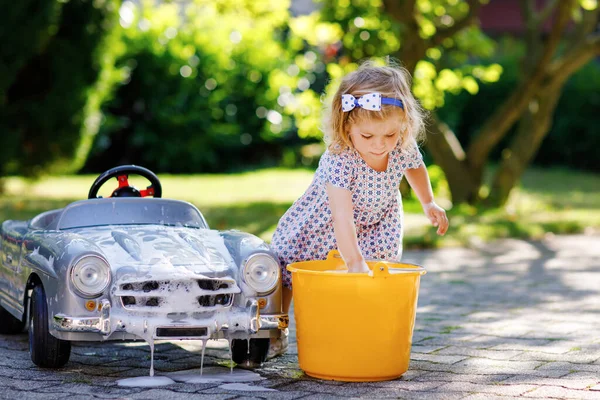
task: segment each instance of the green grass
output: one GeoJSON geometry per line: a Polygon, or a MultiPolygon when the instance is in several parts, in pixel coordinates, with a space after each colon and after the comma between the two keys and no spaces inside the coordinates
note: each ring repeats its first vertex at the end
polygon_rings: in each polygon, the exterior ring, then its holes
{"type": "MultiPolygon", "coordinates": [[[[501,237],[540,238],[549,232],[557,233],[573,233],[600,228],[600,176],[565,170],[530,169],[524,176],[521,187],[515,190],[507,206],[501,209],[489,210],[468,206],[452,207],[448,200],[441,195],[438,202],[448,208],[451,227],[446,237],[439,237],[423,215],[418,202],[411,200],[405,201],[405,248],[468,244],[474,241],[486,241],[501,237]]],[[[280,217],[312,181],[313,171],[304,170],[268,169],[236,174],[183,176],[179,175],[160,175],[164,197],[185,200],[194,204],[203,212],[212,229],[238,229],[256,234],[266,240],[270,239],[280,217]]],[[[43,211],[64,206],[70,202],[86,198],[91,184],[97,176],[49,177],[35,182],[16,177],[5,178],[5,192],[0,198],[0,220],[11,219],[28,219],[43,211]]],[[[130,182],[140,189],[147,185],[144,178],[131,178],[130,182]]],[[[104,185],[101,195],[106,196],[117,186],[110,183],[104,185]]]]}
{"type": "Polygon", "coordinates": [[[548,233],[565,234],[582,232],[588,230],[598,230],[600,226],[600,175],[559,169],[545,169],[531,168],[523,177],[521,186],[514,190],[507,205],[503,209],[485,210],[462,206],[450,212],[457,230],[452,237],[463,243],[472,238],[487,240],[502,237],[525,238],[539,239],[548,233]]]}

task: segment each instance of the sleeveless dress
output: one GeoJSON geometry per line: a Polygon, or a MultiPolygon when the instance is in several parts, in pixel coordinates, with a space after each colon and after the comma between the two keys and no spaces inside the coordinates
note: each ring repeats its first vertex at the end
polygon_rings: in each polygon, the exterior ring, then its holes
{"type": "Polygon", "coordinates": [[[363,256],[368,259],[400,260],[402,252],[402,204],[399,189],[400,182],[406,169],[417,168],[423,164],[422,156],[415,144],[407,149],[395,148],[388,156],[388,165],[386,171],[376,171],[367,164],[356,150],[348,149],[338,154],[333,154],[328,150],[322,155],[312,182],[306,191],[288,210],[280,220],[272,238],[271,248],[279,256],[283,285],[291,289],[291,273],[285,269],[287,265],[294,262],[312,260],[324,260],[331,249],[337,249],[328,197],[326,187],[328,182],[337,187],[350,190],[352,194],[354,217],[359,247],[363,256]]]}

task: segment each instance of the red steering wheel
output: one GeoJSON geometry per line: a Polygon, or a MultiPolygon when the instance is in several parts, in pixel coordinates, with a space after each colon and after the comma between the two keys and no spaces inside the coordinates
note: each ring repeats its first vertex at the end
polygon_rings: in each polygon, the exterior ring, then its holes
{"type": "Polygon", "coordinates": [[[142,167],[134,165],[123,165],[111,169],[101,174],[94,182],[91,187],[88,195],[88,199],[98,198],[97,194],[102,185],[110,179],[115,177],[118,181],[118,187],[112,193],[110,197],[143,197],[152,196],[155,198],[160,198],[162,194],[162,186],[157,176],[151,171],[142,167]],[[130,174],[139,175],[149,180],[150,186],[143,190],[139,190],[129,184],[128,179],[130,174]]]}

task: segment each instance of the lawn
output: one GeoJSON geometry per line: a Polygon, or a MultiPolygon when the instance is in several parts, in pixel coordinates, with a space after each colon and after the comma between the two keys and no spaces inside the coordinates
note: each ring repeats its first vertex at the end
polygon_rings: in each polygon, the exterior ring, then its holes
{"type": "MultiPolygon", "coordinates": [[[[539,238],[548,233],[572,233],[600,229],[600,176],[565,170],[532,169],[525,174],[521,186],[513,194],[508,205],[501,210],[486,210],[464,206],[450,208],[449,200],[440,195],[440,203],[448,207],[451,226],[449,233],[443,238],[438,238],[434,230],[420,211],[420,205],[413,200],[405,201],[405,242],[407,247],[431,247],[449,245],[462,245],[504,237],[539,238]]],[[[177,175],[160,175],[164,197],[185,200],[195,204],[203,213],[212,228],[221,229],[238,229],[256,234],[269,241],[279,218],[298,196],[302,193],[312,180],[312,172],[307,170],[268,169],[238,174],[181,176],[177,175]]],[[[16,177],[5,178],[5,194],[0,197],[0,219],[27,219],[42,211],[62,207],[72,201],[86,198],[90,186],[96,176],[74,176],[70,177],[49,177],[34,182],[16,177]]],[[[143,178],[133,178],[129,180],[137,187],[141,188],[148,184],[143,178]]],[[[116,184],[106,183],[101,195],[108,196],[116,184]]]]}

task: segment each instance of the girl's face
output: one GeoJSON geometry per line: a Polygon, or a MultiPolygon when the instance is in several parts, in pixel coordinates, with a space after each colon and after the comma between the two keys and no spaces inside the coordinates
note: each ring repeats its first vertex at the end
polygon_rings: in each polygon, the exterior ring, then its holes
{"type": "Polygon", "coordinates": [[[401,137],[401,132],[405,125],[400,115],[394,115],[382,120],[367,120],[354,123],[350,126],[349,132],[349,136],[354,147],[369,165],[380,165],[386,162],[388,154],[396,148],[401,137]]]}

